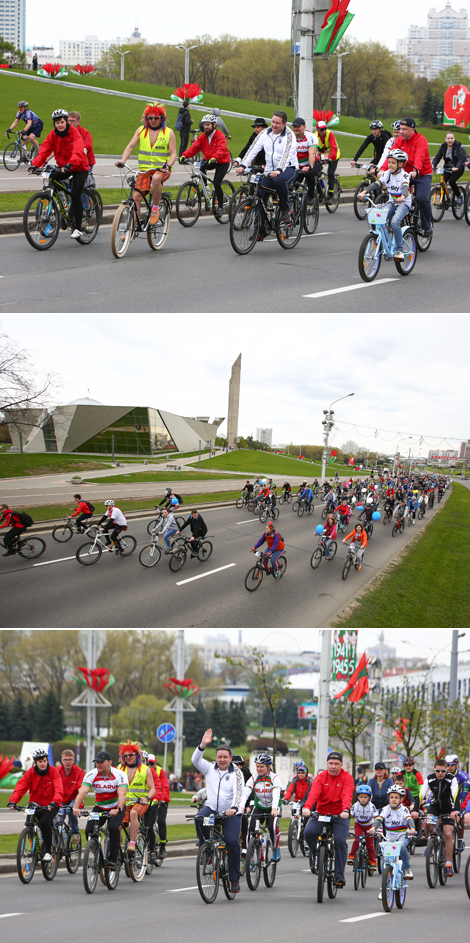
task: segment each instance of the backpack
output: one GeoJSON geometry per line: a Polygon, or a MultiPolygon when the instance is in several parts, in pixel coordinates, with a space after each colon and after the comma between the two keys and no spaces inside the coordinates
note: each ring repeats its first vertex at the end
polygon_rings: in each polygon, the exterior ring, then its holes
{"type": "Polygon", "coordinates": [[[16,513],[24,527],[29,527],[33,525],[34,523],[33,519],[31,517],[28,513],[24,512],[16,512],[16,513]]]}
{"type": "Polygon", "coordinates": [[[92,515],[95,511],[95,506],[91,503],[88,501],[83,502],[86,503],[91,514],[92,512],[92,515]]]}
{"type": "Polygon", "coordinates": [[[182,112],[180,111],[178,114],[175,124],[175,130],[178,131],[182,131],[184,127],[183,120],[182,112]]]}

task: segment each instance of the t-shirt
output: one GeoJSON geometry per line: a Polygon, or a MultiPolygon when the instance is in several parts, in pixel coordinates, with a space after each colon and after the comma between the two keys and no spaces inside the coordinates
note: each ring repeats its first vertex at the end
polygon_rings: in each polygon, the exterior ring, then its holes
{"type": "Polygon", "coordinates": [[[301,167],[309,163],[309,148],[313,146],[318,147],[318,137],[314,134],[312,132],[306,131],[302,139],[296,138],[297,148],[297,157],[300,169],[301,167]]]}
{"type": "Polygon", "coordinates": [[[380,815],[375,819],[375,824],[383,827],[388,838],[390,832],[392,836],[401,837],[408,827],[414,827],[413,820],[409,814],[409,810],[401,805],[396,809],[392,809],[389,804],[382,809],[380,815]]]}
{"type": "Polygon", "coordinates": [[[388,169],[384,174],[381,179],[382,186],[386,187],[389,194],[392,198],[402,195],[406,196],[403,202],[408,206],[411,206],[411,194],[409,193],[410,181],[410,175],[402,169],[395,173],[391,173],[388,169]]]}
{"type": "Polygon", "coordinates": [[[362,826],[372,824],[372,820],[377,816],[377,811],[373,803],[370,801],[364,806],[357,800],[351,808],[351,813],[357,823],[362,826]]]}
{"type": "Polygon", "coordinates": [[[41,120],[35,113],[28,109],[23,112],[17,112],[16,118],[22,120],[26,123],[31,120],[33,125],[37,125],[42,123],[41,120]]]}
{"type": "Polygon", "coordinates": [[[280,803],[281,781],[278,775],[274,773],[267,773],[266,776],[253,776],[247,781],[243,796],[244,803],[245,805],[253,791],[254,794],[254,804],[256,809],[269,809],[279,807],[280,803]]]}
{"type": "Polygon", "coordinates": [[[106,514],[118,525],[123,526],[127,526],[127,521],[125,517],[119,508],[113,506],[106,514]]]}
{"type": "Polygon", "coordinates": [[[88,785],[94,790],[96,805],[106,810],[113,809],[118,806],[118,787],[125,786],[127,791],[128,785],[128,780],[126,775],[123,771],[111,766],[108,776],[103,775],[96,769],[85,774],[82,785],[88,785]]]}

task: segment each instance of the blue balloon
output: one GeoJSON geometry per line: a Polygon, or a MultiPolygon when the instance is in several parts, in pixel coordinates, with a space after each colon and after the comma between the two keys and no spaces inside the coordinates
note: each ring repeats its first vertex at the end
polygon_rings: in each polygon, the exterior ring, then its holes
{"type": "Polygon", "coordinates": [[[316,527],[316,534],[320,535],[323,534],[324,530],[324,526],[320,524],[319,523],[316,527]]]}
{"type": "Polygon", "coordinates": [[[363,507],[362,505],[358,505],[357,508],[357,509],[360,513],[361,511],[362,513],[363,507]]]}
{"type": "Polygon", "coordinates": [[[372,519],[375,521],[379,521],[381,518],[381,514],[379,511],[375,511],[372,515],[372,519]]]}

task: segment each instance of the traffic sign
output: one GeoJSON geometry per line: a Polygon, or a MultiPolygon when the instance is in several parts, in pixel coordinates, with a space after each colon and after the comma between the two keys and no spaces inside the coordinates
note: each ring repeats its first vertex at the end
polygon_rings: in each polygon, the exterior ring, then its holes
{"type": "Polygon", "coordinates": [[[160,741],[164,743],[170,743],[175,739],[176,731],[174,726],[167,723],[165,723],[160,725],[157,731],[157,736],[160,741]]]}

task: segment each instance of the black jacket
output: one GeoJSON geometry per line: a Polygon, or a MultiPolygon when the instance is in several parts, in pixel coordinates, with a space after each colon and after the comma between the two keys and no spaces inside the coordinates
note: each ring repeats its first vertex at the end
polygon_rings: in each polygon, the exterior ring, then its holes
{"type": "MultiPolygon", "coordinates": [[[[460,141],[455,140],[452,146],[452,162],[450,166],[457,167],[459,171],[463,171],[466,157],[466,154],[460,141]]],[[[432,161],[433,168],[435,169],[443,158],[445,166],[447,162],[446,160],[447,144],[444,142],[441,146],[437,154],[432,161]]],[[[447,170],[446,165],[445,168],[447,170]]]]}
{"type": "MultiPolygon", "coordinates": [[[[239,158],[243,158],[248,151],[251,146],[258,136],[255,132],[253,132],[244,148],[239,153],[239,158]]],[[[256,156],[256,166],[265,166],[266,160],[264,149],[262,149],[256,156]]]]}
{"type": "Polygon", "coordinates": [[[373,161],[378,162],[381,157],[387,141],[391,138],[391,134],[387,130],[383,129],[378,137],[374,137],[372,133],[368,135],[352,160],[357,161],[359,157],[370,144],[373,144],[374,148],[374,156],[373,161]]]}
{"type": "Polygon", "coordinates": [[[194,519],[190,516],[181,527],[180,532],[182,532],[189,524],[191,531],[193,538],[202,538],[206,535],[207,531],[207,526],[205,522],[199,513],[196,519],[194,519]]]}
{"type": "Polygon", "coordinates": [[[182,119],[183,126],[180,131],[180,133],[188,133],[193,123],[189,110],[185,107],[181,107],[178,112],[178,116],[181,116],[181,121],[182,119]]]}

